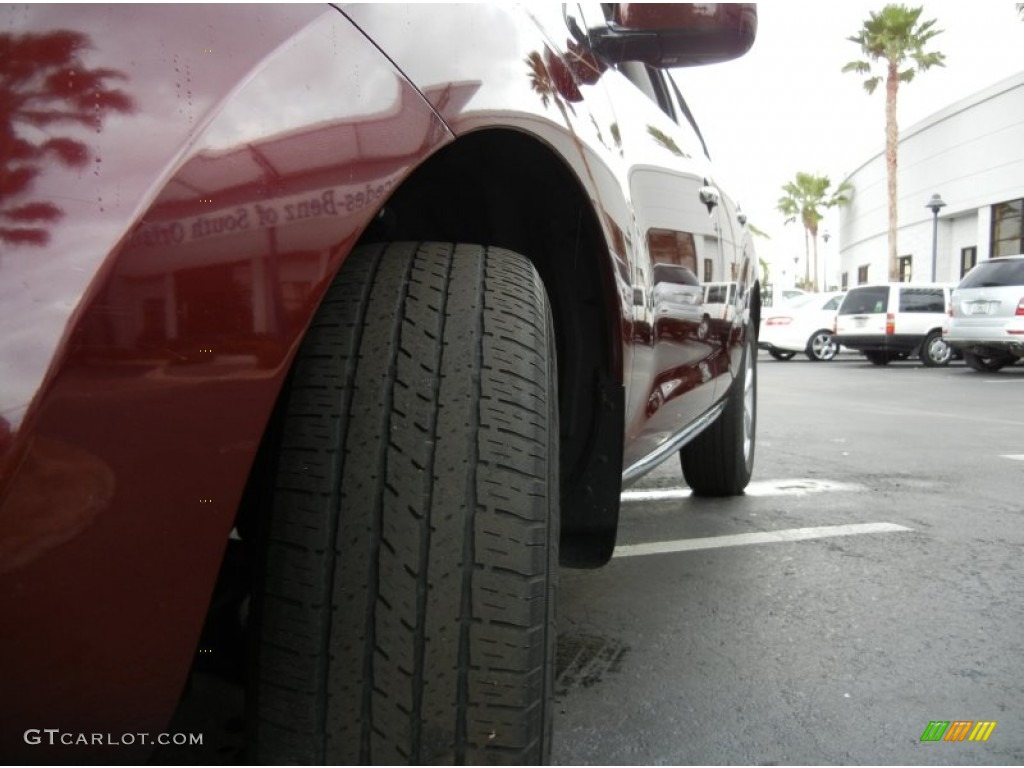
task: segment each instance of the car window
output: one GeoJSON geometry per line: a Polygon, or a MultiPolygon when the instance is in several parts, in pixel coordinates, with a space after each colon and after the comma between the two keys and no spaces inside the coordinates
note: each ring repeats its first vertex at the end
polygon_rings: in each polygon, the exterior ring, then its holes
{"type": "Polygon", "coordinates": [[[900,288],[900,311],[908,313],[944,313],[946,308],[943,290],[931,288],[900,288]]]}
{"type": "Polygon", "coordinates": [[[619,70],[636,86],[656,104],[675,122],[677,122],[667,88],[658,71],[640,62],[626,62],[619,65],[619,70]]]}
{"type": "Polygon", "coordinates": [[[695,274],[690,269],[685,266],[661,263],[656,263],[653,268],[654,279],[657,284],[663,282],[694,286],[699,286],[700,284],[695,274]]]}
{"type": "Polygon", "coordinates": [[[685,126],[681,119],[678,121],[681,127],[689,127],[693,132],[702,149],[705,156],[710,160],[710,153],[704,138],[696,121],[691,111],[678,86],[670,72],[666,71],[663,74],[671,89],[671,93],[675,98],[675,106],[677,113],[683,116],[687,122],[685,126]]]}
{"type": "Polygon", "coordinates": [[[965,288],[1010,286],[1024,286],[1024,260],[983,262],[974,267],[964,278],[958,287],[965,288]]]}
{"type": "Polygon", "coordinates": [[[886,312],[888,308],[889,289],[885,286],[877,286],[854,289],[848,293],[840,308],[840,315],[881,313],[886,312]]]}
{"type": "Polygon", "coordinates": [[[710,158],[707,146],[694,118],[675,82],[669,74],[648,66],[639,62],[627,62],[619,65],[620,72],[662,110],[679,128],[679,133],[671,138],[680,144],[680,149],[687,155],[694,156],[700,153],[710,158]]]}
{"type": "Polygon", "coordinates": [[[826,302],[822,308],[824,310],[837,310],[843,298],[841,295],[833,297],[826,302]]]}
{"type": "Polygon", "coordinates": [[[709,303],[725,303],[727,299],[727,293],[726,286],[722,285],[714,285],[706,287],[706,301],[709,303]]]}
{"type": "Polygon", "coordinates": [[[807,294],[805,295],[800,295],[786,301],[785,305],[787,309],[794,309],[805,306],[811,303],[815,300],[815,296],[812,294],[807,294]]]}

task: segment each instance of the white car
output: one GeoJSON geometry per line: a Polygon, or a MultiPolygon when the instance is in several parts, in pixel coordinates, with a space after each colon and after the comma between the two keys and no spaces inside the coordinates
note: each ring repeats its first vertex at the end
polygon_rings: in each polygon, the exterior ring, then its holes
{"type": "Polygon", "coordinates": [[[811,361],[830,361],[837,355],[838,348],[833,339],[833,327],[835,314],[844,296],[843,292],[805,294],[793,299],[787,305],[767,310],[760,327],[759,347],[768,351],[771,356],[779,360],[790,360],[799,352],[804,352],[811,361]]]}
{"type": "Polygon", "coordinates": [[[792,288],[781,290],[776,300],[779,306],[787,306],[810,294],[800,289],[792,288]]]}
{"type": "Polygon", "coordinates": [[[980,372],[993,372],[1024,358],[1024,255],[992,259],[981,262],[968,273],[953,293],[945,341],[954,348],[961,351],[968,366],[980,372]]]}
{"type": "Polygon", "coordinates": [[[953,356],[953,349],[943,340],[943,329],[946,324],[952,286],[941,284],[887,283],[858,286],[850,289],[841,303],[836,316],[835,336],[838,343],[863,353],[872,364],[885,365],[892,361],[918,356],[923,364],[930,367],[945,366],[953,356]]]}

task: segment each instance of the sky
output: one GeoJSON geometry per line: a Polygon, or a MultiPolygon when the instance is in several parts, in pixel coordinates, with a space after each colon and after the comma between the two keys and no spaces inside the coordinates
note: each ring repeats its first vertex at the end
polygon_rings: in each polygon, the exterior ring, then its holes
{"type": "MultiPolygon", "coordinates": [[[[757,240],[758,255],[769,263],[773,281],[792,284],[793,256],[804,253],[803,228],[797,223],[786,225],[776,209],[782,186],[800,171],[829,176],[834,185],[884,148],[884,87],[869,97],[863,87],[864,76],[840,72],[844,63],[861,58],[860,47],[846,38],[857,34],[872,11],[881,10],[885,2],[758,2],[758,36],[750,52],[734,62],[673,72],[707,140],[719,182],[740,205],[752,223],[771,237],[757,240]]],[[[935,19],[941,32],[926,49],[944,52],[947,66],[926,71],[899,89],[898,121],[901,128],[908,128],[954,102],[1024,70],[1024,23],[1013,2],[1002,0],[945,1],[923,2],[922,20],[935,19]]],[[[838,214],[833,208],[819,227],[833,235],[827,246],[819,240],[819,253],[835,264],[838,257],[838,214]]]]}

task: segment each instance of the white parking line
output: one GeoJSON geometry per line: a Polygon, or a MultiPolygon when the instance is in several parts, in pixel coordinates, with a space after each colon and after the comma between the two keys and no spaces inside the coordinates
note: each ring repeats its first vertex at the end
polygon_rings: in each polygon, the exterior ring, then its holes
{"type": "Polygon", "coordinates": [[[832,537],[877,533],[913,531],[912,529],[890,523],[855,524],[801,528],[690,539],[619,546],[614,549],[613,558],[684,552],[697,550],[756,544],[790,542],[832,537]]]}
{"type": "Polygon", "coordinates": [[[1003,455],[1000,457],[1004,458],[1014,460],[1024,461],[1024,454],[1018,454],[1016,455],[1003,455]]]}
{"type": "MultiPolygon", "coordinates": [[[[812,493],[846,491],[864,491],[864,486],[823,480],[798,478],[793,479],[753,482],[748,485],[744,495],[753,496],[802,496],[812,493]]],[[[621,499],[624,502],[659,501],[688,498],[691,494],[690,488],[663,488],[661,489],[647,489],[622,492],[621,499]]]]}

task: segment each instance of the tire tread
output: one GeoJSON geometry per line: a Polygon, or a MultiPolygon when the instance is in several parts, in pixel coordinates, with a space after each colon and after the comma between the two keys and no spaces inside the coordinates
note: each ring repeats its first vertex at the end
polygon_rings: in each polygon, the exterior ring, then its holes
{"type": "Polygon", "coordinates": [[[297,358],[281,446],[275,506],[269,525],[264,582],[258,596],[260,627],[254,759],[263,762],[302,763],[543,762],[550,747],[550,712],[544,700],[552,678],[554,564],[557,552],[557,486],[551,486],[557,423],[553,400],[553,348],[544,289],[528,260],[510,252],[476,246],[402,243],[362,247],[353,252],[329,292],[297,358]]]}

